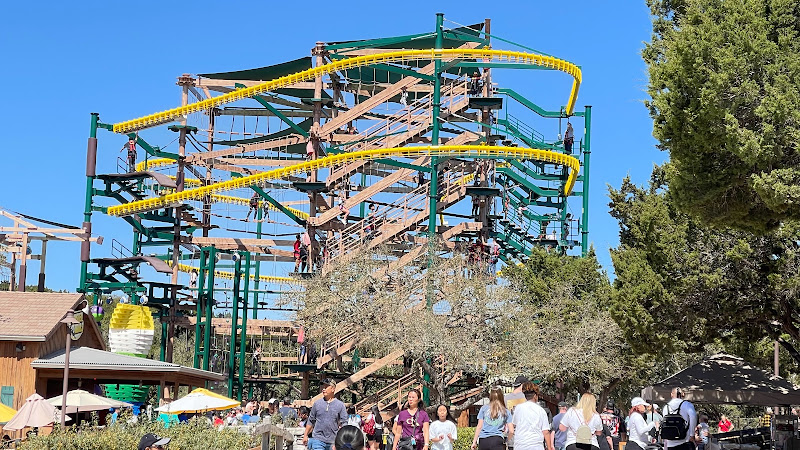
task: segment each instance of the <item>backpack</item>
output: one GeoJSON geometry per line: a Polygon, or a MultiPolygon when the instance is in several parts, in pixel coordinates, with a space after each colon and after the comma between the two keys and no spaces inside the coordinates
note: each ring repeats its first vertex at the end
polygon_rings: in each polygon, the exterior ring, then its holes
{"type": "Polygon", "coordinates": [[[581,449],[586,448],[590,448],[592,444],[592,436],[593,434],[587,423],[584,422],[582,413],[578,412],[578,410],[573,409],[579,419],[581,423],[576,431],[576,446],[581,449]]]}
{"type": "Polygon", "coordinates": [[[660,431],[662,439],[673,440],[681,440],[686,438],[688,429],[688,424],[684,417],[680,415],[680,409],[683,403],[682,400],[676,411],[667,413],[668,406],[665,407],[665,415],[661,424],[661,429],[660,431]]]}
{"type": "Polygon", "coordinates": [[[371,416],[364,422],[362,427],[365,434],[369,436],[373,435],[375,431],[375,421],[374,416],[371,416]]]}

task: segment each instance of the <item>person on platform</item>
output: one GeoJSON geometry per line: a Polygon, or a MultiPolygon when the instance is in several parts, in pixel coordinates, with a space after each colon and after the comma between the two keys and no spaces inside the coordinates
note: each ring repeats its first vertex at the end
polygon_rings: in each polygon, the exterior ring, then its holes
{"type": "Polygon", "coordinates": [[[259,200],[260,198],[258,193],[254,192],[249,201],[249,209],[245,221],[249,221],[250,214],[253,213],[254,221],[258,216],[259,200]]]}
{"type": "Polygon", "coordinates": [[[130,139],[123,147],[120,152],[127,151],[127,156],[128,172],[132,173],[136,171],[136,162],[137,156],[136,143],[134,139],[130,139]]]}
{"type": "Polygon", "coordinates": [[[400,412],[397,417],[393,432],[394,436],[392,450],[427,450],[429,447],[429,436],[430,418],[424,409],[424,405],[421,399],[421,394],[418,389],[413,389],[408,393],[406,405],[400,412]]]}
{"type": "Polygon", "coordinates": [[[299,234],[296,234],[296,239],[293,245],[293,250],[294,248],[293,254],[295,261],[295,267],[294,272],[298,272],[301,262],[301,251],[302,245],[299,234]]]}
{"type": "Polygon", "coordinates": [[[252,363],[251,376],[255,376],[256,372],[257,372],[259,378],[263,377],[262,376],[261,360],[262,350],[260,345],[255,348],[252,354],[252,363]]]}
{"type": "MultiPolygon", "coordinates": [[[[303,443],[309,450],[331,450],[339,430],[347,422],[348,416],[344,403],[335,398],[335,383],[331,380],[326,378],[321,383],[322,398],[318,400],[313,404],[304,430],[303,443]]],[[[363,448],[363,436],[360,430],[356,429],[361,438],[363,448]]]]}
{"type": "Polygon", "coordinates": [[[190,288],[196,288],[197,286],[198,273],[197,269],[192,269],[191,273],[190,274],[190,288]]]}
{"type": "Polygon", "coordinates": [[[574,130],[572,125],[568,120],[567,127],[564,137],[564,144],[565,150],[567,154],[572,154],[572,152],[574,141],[574,130]]]}

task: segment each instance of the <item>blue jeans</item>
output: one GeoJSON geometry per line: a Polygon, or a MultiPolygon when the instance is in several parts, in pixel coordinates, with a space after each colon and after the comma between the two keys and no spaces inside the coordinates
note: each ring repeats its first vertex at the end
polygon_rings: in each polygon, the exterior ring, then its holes
{"type": "Polygon", "coordinates": [[[333,444],[329,443],[326,443],[318,439],[309,438],[307,448],[309,450],[331,450],[333,444]]]}

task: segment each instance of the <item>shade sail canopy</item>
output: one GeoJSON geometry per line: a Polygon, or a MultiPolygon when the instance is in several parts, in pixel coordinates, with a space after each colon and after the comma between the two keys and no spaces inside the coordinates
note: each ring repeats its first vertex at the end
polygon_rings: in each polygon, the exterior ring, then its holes
{"type": "MultiPolygon", "coordinates": [[[[106,410],[112,408],[130,407],[132,404],[93,394],[84,390],[77,389],[67,392],[66,413],[71,413],[93,411],[106,410]]],[[[62,403],[62,396],[56,396],[46,401],[55,407],[60,407],[62,403]]]]}
{"type": "Polygon", "coordinates": [[[240,406],[240,402],[236,400],[215,393],[202,388],[197,388],[187,395],[177,400],[156,409],[157,411],[169,414],[194,413],[194,412],[224,410],[240,406]]]}
{"type": "Polygon", "coordinates": [[[36,393],[27,398],[25,403],[17,412],[3,427],[4,430],[9,430],[13,431],[20,430],[26,427],[41,427],[52,424],[57,420],[58,416],[56,412],[56,408],[49,403],[41,396],[36,393]]]}
{"type": "Polygon", "coordinates": [[[664,402],[670,399],[671,390],[675,387],[681,387],[685,393],[685,399],[697,403],[720,404],[743,404],[761,406],[796,405],[800,404],[800,390],[796,389],[789,381],[771,374],[733,355],[721,353],[706,358],[702,361],[681,371],[658,383],[643,389],[641,393],[642,397],[653,401],[664,402]]]}

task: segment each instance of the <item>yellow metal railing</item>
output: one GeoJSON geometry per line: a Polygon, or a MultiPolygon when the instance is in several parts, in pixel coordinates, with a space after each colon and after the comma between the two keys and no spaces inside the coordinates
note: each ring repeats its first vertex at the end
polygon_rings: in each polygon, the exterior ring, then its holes
{"type": "Polygon", "coordinates": [[[308,81],[336,71],[370,65],[434,59],[477,59],[487,61],[497,61],[546,67],[565,72],[573,77],[573,83],[566,107],[567,114],[572,114],[582,79],[581,69],[576,65],[555,57],[523,52],[502,50],[484,49],[426,49],[422,50],[409,50],[360,56],[336,61],[291,74],[249,87],[238,89],[219,96],[138,118],[114,124],[112,129],[116,133],[127,133],[179,119],[189,114],[207,110],[225,104],[237,101],[302,82],[308,81]]]}
{"type": "Polygon", "coordinates": [[[107,213],[113,216],[121,216],[174,206],[189,200],[200,200],[205,196],[231,190],[246,188],[263,182],[280,179],[362,159],[401,158],[413,158],[423,156],[432,156],[513,159],[533,159],[543,162],[566,166],[571,169],[565,187],[564,195],[569,195],[574,187],[580,166],[579,160],[570,155],[543,149],[478,145],[465,145],[445,146],[425,146],[367,150],[331,155],[318,159],[306,161],[293,165],[183,191],[115,206],[108,208],[107,213]]]}

